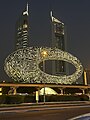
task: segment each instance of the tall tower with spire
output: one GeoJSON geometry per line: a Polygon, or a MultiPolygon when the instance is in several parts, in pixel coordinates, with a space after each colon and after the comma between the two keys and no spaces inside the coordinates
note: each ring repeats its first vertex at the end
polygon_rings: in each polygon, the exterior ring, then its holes
{"type": "MultiPolygon", "coordinates": [[[[52,10],[50,13],[51,19],[52,34],[52,45],[51,45],[53,48],[57,48],[62,50],[65,51],[66,49],[65,34],[64,27],[65,27],[63,22],[62,22],[53,16],[52,10]]],[[[57,61],[52,61],[52,74],[57,75],[62,75],[66,74],[66,66],[64,61],[60,61],[56,60],[57,61]]]]}
{"type": "Polygon", "coordinates": [[[27,4],[21,15],[17,21],[16,24],[16,32],[15,39],[16,39],[15,42],[16,40],[15,46],[16,44],[15,48],[16,50],[19,49],[24,48],[29,46],[29,16],[28,3],[27,4]]]}

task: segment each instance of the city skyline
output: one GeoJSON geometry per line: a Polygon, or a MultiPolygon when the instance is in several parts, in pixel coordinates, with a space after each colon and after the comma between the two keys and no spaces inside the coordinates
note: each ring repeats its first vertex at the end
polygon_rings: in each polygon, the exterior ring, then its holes
{"type": "MultiPolygon", "coordinates": [[[[89,6],[90,2],[87,0],[87,2],[79,0],[81,1],[77,2],[79,1],[73,2],[70,0],[69,0],[70,2],[69,3],[65,1],[59,0],[53,0],[52,5],[52,9],[56,17],[61,20],[64,21],[67,27],[68,35],[68,39],[67,43],[68,45],[68,49],[67,51],[73,54],[78,57],[84,66],[85,67],[89,69],[90,66],[89,65],[90,58],[89,53],[89,42],[90,44],[89,37],[90,39],[89,32],[90,18],[89,14],[87,14],[90,9],[89,6]]],[[[12,2],[11,0],[7,2],[5,1],[1,1],[2,5],[0,9],[1,13],[1,18],[2,18],[0,23],[1,25],[0,33],[2,34],[0,36],[1,42],[0,46],[1,50],[0,61],[1,67],[0,76],[1,76],[0,80],[5,80],[6,78],[4,71],[2,70],[3,68],[4,61],[7,56],[14,51],[15,32],[15,23],[18,17],[21,13],[26,4],[26,1],[21,2],[16,0],[17,1],[12,2]]],[[[40,2],[39,3],[34,1],[29,2],[30,9],[29,10],[30,14],[29,18],[30,26],[30,46],[50,46],[51,35],[50,24],[50,2],[47,0],[43,2],[40,0],[39,0],[40,2]],[[42,12],[41,10],[42,8],[42,12]]]]}

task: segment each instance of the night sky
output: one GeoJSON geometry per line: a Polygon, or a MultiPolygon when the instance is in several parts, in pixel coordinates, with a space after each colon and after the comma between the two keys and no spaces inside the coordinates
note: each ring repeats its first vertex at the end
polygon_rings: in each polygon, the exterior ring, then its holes
{"type": "MultiPolygon", "coordinates": [[[[67,51],[75,56],[79,58],[82,63],[84,67],[90,69],[90,0],[29,0],[29,10],[30,34],[30,46],[50,46],[51,38],[50,12],[50,10],[53,10],[53,15],[61,21],[65,23],[67,31],[67,51]]],[[[14,51],[15,47],[15,24],[19,16],[20,16],[26,5],[26,0],[0,0],[0,81],[9,79],[5,73],[3,69],[4,61],[7,56],[14,51]]]]}

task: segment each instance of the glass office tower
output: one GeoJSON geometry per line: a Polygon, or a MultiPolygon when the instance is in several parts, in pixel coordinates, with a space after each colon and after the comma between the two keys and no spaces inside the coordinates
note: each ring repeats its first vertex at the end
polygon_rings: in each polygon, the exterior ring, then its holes
{"type": "MultiPolygon", "coordinates": [[[[52,46],[53,48],[57,48],[62,50],[65,51],[66,47],[65,35],[64,32],[65,34],[64,27],[64,23],[60,21],[54,17],[53,16],[52,12],[51,10],[50,17],[51,15],[51,19],[52,33],[52,46]]],[[[62,75],[66,74],[66,66],[64,61],[60,61],[56,60],[52,62],[52,74],[57,75],[62,75]]]]}
{"type": "Polygon", "coordinates": [[[15,46],[16,44],[15,48],[16,50],[22,48],[28,47],[29,43],[29,17],[28,6],[28,2],[27,5],[25,9],[22,13],[22,14],[18,20],[17,19],[16,26],[16,35],[15,36],[16,42],[15,46]]]}

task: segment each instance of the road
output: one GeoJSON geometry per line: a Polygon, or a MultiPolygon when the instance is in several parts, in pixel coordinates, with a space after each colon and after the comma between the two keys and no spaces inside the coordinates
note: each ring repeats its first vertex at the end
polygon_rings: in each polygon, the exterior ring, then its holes
{"type": "Polygon", "coordinates": [[[90,103],[88,102],[83,102],[85,103],[72,104],[74,103],[61,104],[63,103],[51,105],[47,105],[31,106],[11,107],[7,108],[9,107],[5,108],[0,108],[0,120],[68,120],[72,118],[73,117],[77,117],[75,116],[81,115],[86,113],[90,113],[90,103]]]}

